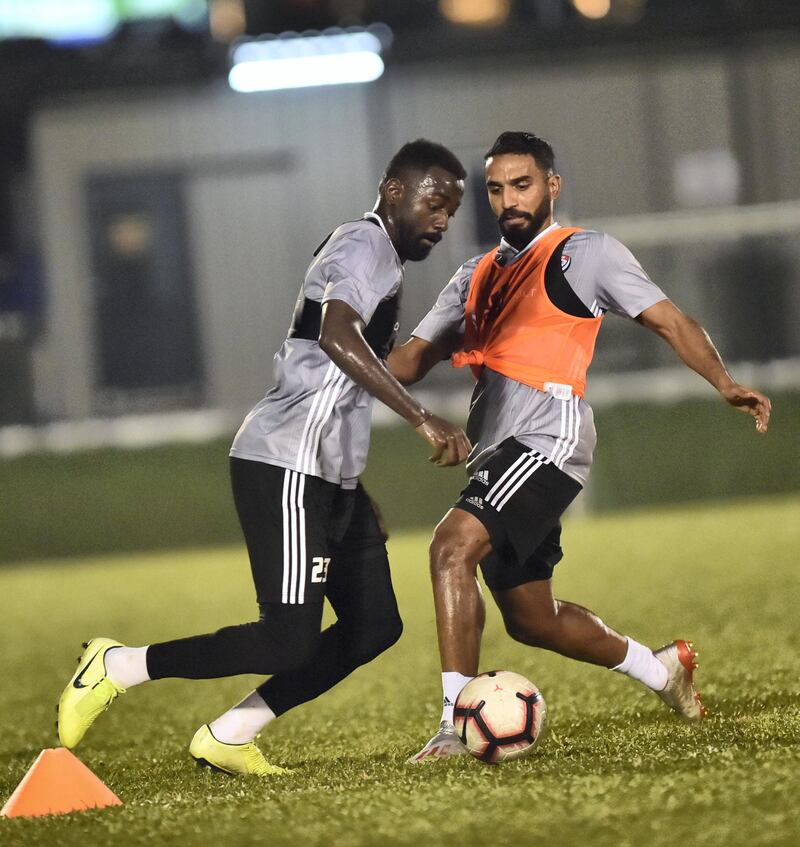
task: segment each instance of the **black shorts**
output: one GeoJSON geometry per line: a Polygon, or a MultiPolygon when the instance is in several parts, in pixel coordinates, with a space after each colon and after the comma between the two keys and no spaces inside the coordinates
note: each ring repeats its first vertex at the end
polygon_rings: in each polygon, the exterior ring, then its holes
{"type": "Polygon", "coordinates": [[[361,558],[377,551],[385,553],[385,537],[370,499],[361,485],[349,491],[316,477],[260,462],[231,457],[230,464],[234,500],[246,542],[259,604],[279,603],[292,605],[323,601],[329,569],[335,568],[337,557],[361,558]]]}
{"type": "Polygon", "coordinates": [[[555,466],[539,452],[525,447],[513,438],[507,438],[473,475],[454,506],[475,516],[486,528],[492,544],[492,552],[480,565],[487,586],[492,590],[504,590],[529,582],[551,578],[554,566],[562,559],[560,517],[582,488],[580,484],[555,466]]]}

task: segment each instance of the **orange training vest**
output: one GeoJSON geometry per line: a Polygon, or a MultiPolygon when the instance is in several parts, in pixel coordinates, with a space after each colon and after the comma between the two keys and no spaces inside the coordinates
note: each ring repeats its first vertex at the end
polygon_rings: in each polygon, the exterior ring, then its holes
{"type": "Polygon", "coordinates": [[[466,322],[464,352],[455,353],[452,358],[454,368],[470,365],[477,380],[484,365],[510,378],[543,391],[549,390],[559,397],[558,386],[569,386],[573,393],[583,397],[586,386],[586,374],[591,361],[602,317],[586,318],[569,315],[552,304],[545,290],[545,271],[549,260],[560,244],[581,228],[560,227],[543,236],[518,260],[507,266],[499,266],[494,259],[496,250],[483,255],[472,276],[465,309],[466,322]]]}

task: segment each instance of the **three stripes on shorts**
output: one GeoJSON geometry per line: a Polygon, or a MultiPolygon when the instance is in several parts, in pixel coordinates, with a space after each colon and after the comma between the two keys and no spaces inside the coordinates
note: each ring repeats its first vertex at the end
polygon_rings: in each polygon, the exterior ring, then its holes
{"type": "Polygon", "coordinates": [[[550,462],[550,459],[537,451],[532,450],[519,456],[516,460],[501,476],[488,492],[484,499],[485,502],[499,512],[508,501],[539,467],[550,462]]]}
{"type": "Polygon", "coordinates": [[[303,604],[306,580],[306,527],[304,502],[305,474],[286,469],[284,473],[282,497],[283,539],[283,566],[281,602],[285,604],[303,604]]]}
{"type": "Polygon", "coordinates": [[[578,444],[581,424],[580,401],[577,395],[562,403],[562,414],[560,434],[551,459],[536,450],[531,450],[524,453],[505,471],[490,489],[483,500],[499,512],[528,479],[543,465],[552,463],[560,469],[573,454],[578,444]]]}

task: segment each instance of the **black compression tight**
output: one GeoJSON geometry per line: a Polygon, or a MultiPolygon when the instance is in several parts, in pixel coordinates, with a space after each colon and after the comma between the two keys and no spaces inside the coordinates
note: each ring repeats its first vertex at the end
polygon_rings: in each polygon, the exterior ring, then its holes
{"type": "Polygon", "coordinates": [[[403,631],[390,578],[389,564],[383,547],[367,551],[339,562],[339,567],[333,572],[328,588],[328,597],[339,619],[321,634],[314,654],[308,663],[299,669],[278,674],[258,688],[259,693],[277,716],[295,706],[313,699],[331,688],[359,667],[375,658],[395,643],[403,631]]]}
{"type": "MultiPolygon", "coordinates": [[[[323,601],[301,603],[259,603],[259,621],[226,627],[209,634],[150,645],[146,655],[150,679],[169,678],[209,679],[242,674],[276,675],[258,690],[277,715],[319,695],[393,644],[403,630],[394,595],[382,531],[369,498],[361,487],[346,497],[325,490],[325,482],[308,478],[306,487],[307,507],[325,517],[327,497],[332,496],[333,517],[327,516],[333,538],[329,540],[331,563],[324,590],[337,616],[337,622],[320,634],[323,601]],[[337,520],[347,522],[342,538],[336,535],[337,520]],[[314,485],[314,499],[309,493],[314,485]]],[[[283,486],[283,470],[256,462],[231,460],[234,497],[247,544],[258,598],[274,597],[282,573],[275,566],[282,567],[281,512],[274,514],[283,486]]]]}
{"type": "Polygon", "coordinates": [[[197,679],[209,679],[242,674],[256,674],[265,675],[291,671],[306,665],[315,654],[320,637],[322,602],[302,605],[264,604],[260,607],[260,619],[255,622],[226,627],[209,634],[190,637],[151,645],[147,652],[147,667],[151,679],[170,677],[197,679]]]}
{"type": "Polygon", "coordinates": [[[242,674],[276,675],[257,690],[277,715],[297,705],[312,699],[335,685],[358,667],[370,661],[396,642],[403,630],[390,578],[388,559],[382,546],[340,560],[332,572],[327,594],[339,620],[320,634],[322,603],[295,605],[261,604],[259,621],[221,628],[217,632],[150,645],[147,652],[148,673],[152,679],[168,678],[209,679],[242,674]]]}

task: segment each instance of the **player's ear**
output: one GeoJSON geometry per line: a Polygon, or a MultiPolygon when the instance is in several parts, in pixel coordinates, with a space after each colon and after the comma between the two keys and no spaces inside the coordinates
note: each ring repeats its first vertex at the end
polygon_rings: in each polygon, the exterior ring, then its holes
{"type": "Polygon", "coordinates": [[[402,181],[396,177],[391,177],[384,182],[383,187],[383,193],[386,200],[392,205],[397,205],[402,199],[405,192],[405,187],[402,181]]]}
{"type": "Polygon", "coordinates": [[[548,187],[551,199],[555,200],[560,196],[561,190],[561,177],[557,174],[553,174],[548,177],[548,187]]]}

